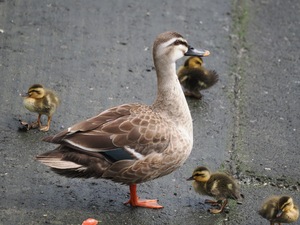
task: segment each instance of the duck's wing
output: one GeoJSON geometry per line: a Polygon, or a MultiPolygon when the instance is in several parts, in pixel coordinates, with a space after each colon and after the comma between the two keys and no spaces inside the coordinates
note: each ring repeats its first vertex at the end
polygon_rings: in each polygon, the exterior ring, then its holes
{"type": "Polygon", "coordinates": [[[150,106],[136,104],[127,104],[109,109],[96,116],[74,125],[61,132],[56,135],[44,138],[43,141],[59,144],[77,150],[87,152],[100,152],[109,158],[114,161],[131,158],[136,159],[140,157],[145,156],[153,152],[161,153],[168,146],[169,140],[169,124],[158,114],[152,111],[150,106]]]}
{"type": "Polygon", "coordinates": [[[128,104],[109,109],[92,118],[74,125],[56,135],[44,138],[44,141],[60,144],[57,148],[37,156],[37,160],[50,167],[55,172],[61,175],[69,177],[82,177],[87,178],[91,177],[111,179],[117,182],[128,184],[143,182],[158,177],[172,171],[161,171],[162,153],[170,146],[171,137],[170,133],[174,130],[173,122],[162,117],[148,106],[137,104],[128,104]]]}

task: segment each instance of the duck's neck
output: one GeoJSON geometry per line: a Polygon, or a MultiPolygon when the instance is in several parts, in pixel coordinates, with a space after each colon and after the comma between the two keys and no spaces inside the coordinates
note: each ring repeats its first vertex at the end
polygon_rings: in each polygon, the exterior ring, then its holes
{"type": "Polygon", "coordinates": [[[188,129],[192,133],[192,120],[189,108],[187,103],[176,73],[176,66],[175,62],[173,63],[166,63],[166,61],[159,61],[155,60],[155,68],[156,68],[158,88],[157,97],[153,105],[154,110],[158,111],[161,113],[167,113],[169,118],[170,118],[179,125],[181,125],[188,129]]]}

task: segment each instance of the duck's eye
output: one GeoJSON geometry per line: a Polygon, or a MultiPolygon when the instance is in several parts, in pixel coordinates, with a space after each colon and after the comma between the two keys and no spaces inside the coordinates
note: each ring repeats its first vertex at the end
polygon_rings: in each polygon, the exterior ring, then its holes
{"type": "Polygon", "coordinates": [[[177,39],[174,43],[174,45],[179,45],[180,43],[179,39],[178,41],[177,39]]]}

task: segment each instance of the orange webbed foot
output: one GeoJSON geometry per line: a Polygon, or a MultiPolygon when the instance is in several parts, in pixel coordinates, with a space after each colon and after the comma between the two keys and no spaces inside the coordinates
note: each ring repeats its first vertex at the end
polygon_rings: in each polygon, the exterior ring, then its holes
{"type": "Polygon", "coordinates": [[[47,126],[42,126],[38,129],[41,131],[42,131],[46,132],[50,130],[48,129],[51,127],[47,126]]]}
{"type": "Polygon", "coordinates": [[[208,199],[206,199],[205,202],[205,204],[209,204],[213,206],[219,206],[223,203],[221,202],[208,199]]]}
{"type": "Polygon", "coordinates": [[[158,200],[154,199],[139,199],[139,198],[136,193],[136,184],[132,184],[131,186],[130,184],[130,199],[126,202],[123,204],[129,204],[134,207],[144,207],[146,208],[159,209],[164,207],[158,204],[158,200]]]}
{"type": "Polygon", "coordinates": [[[157,209],[163,208],[164,207],[158,204],[158,200],[154,199],[140,199],[134,200],[130,199],[130,200],[124,203],[125,204],[129,204],[134,207],[141,207],[157,209]]]}
{"type": "Polygon", "coordinates": [[[218,206],[220,207],[218,209],[214,208],[209,209],[209,212],[213,214],[217,214],[223,212],[228,202],[227,199],[223,199],[225,200],[218,200],[216,203],[216,204],[217,205],[213,204],[214,201],[209,200],[209,201],[206,201],[206,203],[210,201],[210,202],[212,202],[211,206],[212,205],[218,206]]]}
{"type": "Polygon", "coordinates": [[[216,209],[212,208],[208,210],[210,211],[209,212],[213,214],[218,214],[222,212],[222,210],[220,209],[216,209]]]}

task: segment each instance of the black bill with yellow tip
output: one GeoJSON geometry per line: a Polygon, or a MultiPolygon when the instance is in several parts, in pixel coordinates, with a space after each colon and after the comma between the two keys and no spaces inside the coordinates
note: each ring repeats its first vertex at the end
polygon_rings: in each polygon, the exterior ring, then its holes
{"type": "Polygon", "coordinates": [[[204,57],[210,55],[210,52],[207,50],[198,50],[194,48],[189,45],[188,47],[188,51],[185,54],[185,56],[195,56],[204,57]]]}

